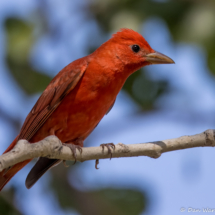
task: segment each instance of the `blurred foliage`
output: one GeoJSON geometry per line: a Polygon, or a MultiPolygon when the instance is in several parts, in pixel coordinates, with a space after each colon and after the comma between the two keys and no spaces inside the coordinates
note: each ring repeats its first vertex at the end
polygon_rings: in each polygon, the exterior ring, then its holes
{"type": "MultiPolygon", "coordinates": [[[[51,185],[56,194],[60,204],[63,208],[67,209],[71,208],[83,215],[99,214],[106,215],[112,214],[113,215],[137,215],[144,211],[146,207],[147,198],[143,192],[136,190],[121,188],[106,188],[97,190],[89,191],[83,191],[79,190],[69,182],[68,175],[70,168],[66,168],[60,165],[52,169],[53,178],[51,185]]],[[[72,170],[71,168],[73,180],[80,181],[81,186],[81,180],[76,173],[76,169],[73,165],[72,170]]]]}
{"type": "Polygon", "coordinates": [[[168,82],[164,81],[153,81],[148,77],[144,71],[145,70],[139,70],[130,76],[124,85],[123,89],[139,104],[145,109],[143,110],[150,110],[154,108],[153,104],[159,96],[168,91],[168,82]]]}
{"type": "Polygon", "coordinates": [[[5,21],[5,28],[7,39],[7,46],[6,61],[9,68],[13,76],[18,83],[26,93],[30,94],[37,93],[43,91],[48,84],[50,82],[51,78],[41,72],[34,70],[31,65],[29,60],[30,52],[34,44],[34,40],[33,35],[34,27],[27,22],[26,21],[14,18],[10,18],[5,21]]]}
{"type": "Polygon", "coordinates": [[[108,32],[115,30],[115,31],[124,26],[132,28],[137,27],[139,28],[142,23],[147,19],[151,17],[156,16],[161,18],[165,20],[171,29],[174,30],[181,21],[184,15],[196,2],[190,1],[166,1],[162,2],[150,0],[138,0],[134,1],[130,0],[123,0],[119,1],[110,0],[112,1],[106,0],[104,1],[94,0],[91,6],[91,10],[97,20],[100,24],[103,29],[108,32]],[[133,23],[129,22],[130,26],[128,26],[126,17],[133,18],[133,23]]]}
{"type": "Polygon", "coordinates": [[[15,191],[12,187],[11,189],[4,191],[6,190],[1,191],[0,200],[0,214],[3,215],[21,215],[21,214],[15,207],[13,204],[14,204],[14,197],[15,191]]]}

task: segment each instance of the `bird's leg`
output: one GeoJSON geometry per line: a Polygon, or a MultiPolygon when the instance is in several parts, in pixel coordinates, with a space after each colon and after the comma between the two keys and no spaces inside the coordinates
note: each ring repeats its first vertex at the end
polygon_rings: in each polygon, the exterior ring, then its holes
{"type": "Polygon", "coordinates": [[[77,139],[73,141],[68,143],[63,143],[63,145],[69,147],[72,152],[75,159],[74,165],[76,162],[76,158],[77,156],[76,149],[81,153],[82,153],[83,141],[82,139],[77,139]]]}
{"type": "Polygon", "coordinates": [[[103,144],[99,145],[102,146],[102,150],[104,151],[104,147],[107,147],[108,151],[108,154],[110,154],[110,160],[112,157],[111,147],[114,151],[115,147],[115,144],[111,143],[105,143],[107,144],[103,144]]]}

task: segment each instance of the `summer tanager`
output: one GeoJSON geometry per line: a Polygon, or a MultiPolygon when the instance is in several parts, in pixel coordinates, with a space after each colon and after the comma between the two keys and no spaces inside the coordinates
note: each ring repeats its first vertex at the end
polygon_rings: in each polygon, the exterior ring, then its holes
{"type": "MultiPolygon", "coordinates": [[[[126,80],[130,75],[142,67],[151,64],[170,64],[175,62],[166,56],[153,50],[142,36],[138,33],[129,29],[122,29],[113,35],[112,38],[103,44],[91,54],[87,56],[74,61],[61,70],[53,79],[44,91],[28,115],[23,125],[19,134],[4,153],[10,151],[20,139],[27,139],[31,144],[39,141],[50,135],[55,135],[72,150],[75,157],[75,150],[83,147],[83,142],[86,138],[93,130],[104,116],[112,107],[118,94],[126,80]]],[[[60,160],[44,158],[40,158],[27,177],[26,182],[26,187],[29,188],[50,168],[60,162],[60,160]]],[[[4,187],[9,180],[22,168],[31,160],[26,160],[11,167],[5,170],[0,173],[0,190],[4,187]]]]}

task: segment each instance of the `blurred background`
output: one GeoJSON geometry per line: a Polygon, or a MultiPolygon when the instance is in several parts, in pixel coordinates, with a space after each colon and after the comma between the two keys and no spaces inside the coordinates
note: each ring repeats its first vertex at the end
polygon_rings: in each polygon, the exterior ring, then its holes
{"type": "MultiPolygon", "coordinates": [[[[77,1],[63,0],[0,0],[0,7],[0,148],[1,154],[17,135],[25,118],[40,95],[52,78],[65,66],[76,59],[89,54],[112,36],[110,35],[123,27],[131,28],[141,33],[155,50],[167,55],[176,61],[176,65],[155,65],[142,69],[131,76],[120,93],[113,108],[85,142],[85,146],[97,146],[102,143],[114,142],[127,144],[161,140],[199,133],[215,126],[215,22],[215,0],[200,1],[184,0],[102,0],[81,0],[77,1]]],[[[215,152],[213,148],[197,148],[172,152],[164,154],[158,159],[143,157],[100,160],[99,171],[94,168],[94,160],[74,165],[69,161],[70,168],[66,168],[61,164],[44,175],[34,187],[29,190],[25,188],[24,181],[35,161],[28,165],[13,178],[0,194],[0,214],[5,215],[23,214],[28,215],[47,215],[51,214],[64,215],[108,215],[130,215],[149,214],[154,215],[181,214],[180,208],[200,208],[204,207],[215,208],[214,202],[215,192],[214,184],[215,176],[214,172],[215,152]]]]}

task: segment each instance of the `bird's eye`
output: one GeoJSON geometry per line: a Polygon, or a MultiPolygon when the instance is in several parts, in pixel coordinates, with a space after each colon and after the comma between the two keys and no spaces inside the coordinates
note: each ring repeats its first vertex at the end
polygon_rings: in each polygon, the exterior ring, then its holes
{"type": "Polygon", "coordinates": [[[139,52],[140,48],[138,45],[132,45],[132,49],[135,53],[139,52]]]}

